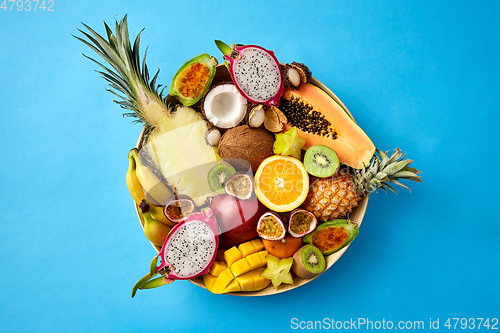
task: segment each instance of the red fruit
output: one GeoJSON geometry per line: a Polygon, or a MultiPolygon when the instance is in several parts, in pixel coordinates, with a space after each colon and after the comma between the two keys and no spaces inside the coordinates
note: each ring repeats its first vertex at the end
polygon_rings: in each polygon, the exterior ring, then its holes
{"type": "Polygon", "coordinates": [[[247,200],[240,200],[230,195],[222,195],[218,194],[212,201],[209,206],[217,220],[221,230],[221,234],[219,239],[221,248],[229,249],[233,246],[243,243],[257,237],[257,224],[261,215],[265,213],[267,209],[253,196],[247,200]]]}

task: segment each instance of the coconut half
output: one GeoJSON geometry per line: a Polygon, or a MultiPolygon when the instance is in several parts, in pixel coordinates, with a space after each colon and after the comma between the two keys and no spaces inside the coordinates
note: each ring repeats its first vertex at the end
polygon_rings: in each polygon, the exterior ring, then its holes
{"type": "Polygon", "coordinates": [[[208,122],[217,127],[225,129],[234,127],[241,123],[245,118],[247,111],[247,101],[238,91],[235,85],[230,83],[222,83],[212,87],[205,97],[202,106],[204,114],[208,122]]]}

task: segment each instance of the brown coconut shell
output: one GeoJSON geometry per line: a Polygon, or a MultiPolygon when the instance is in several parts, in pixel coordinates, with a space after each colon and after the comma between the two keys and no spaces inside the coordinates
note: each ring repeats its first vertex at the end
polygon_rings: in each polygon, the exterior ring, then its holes
{"type": "Polygon", "coordinates": [[[275,139],[274,135],[268,131],[262,128],[252,128],[247,125],[242,125],[230,129],[225,132],[221,138],[218,147],[219,154],[221,158],[243,159],[248,161],[250,164],[254,174],[263,160],[270,156],[274,155],[273,146],[275,139]]]}

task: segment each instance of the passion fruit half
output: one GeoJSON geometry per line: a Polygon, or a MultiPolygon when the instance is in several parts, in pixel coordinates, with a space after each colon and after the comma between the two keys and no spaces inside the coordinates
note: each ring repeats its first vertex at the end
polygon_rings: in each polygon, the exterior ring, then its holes
{"type": "Polygon", "coordinates": [[[169,198],[165,203],[164,208],[164,213],[167,218],[171,221],[176,223],[184,221],[190,215],[194,212],[195,208],[195,204],[193,200],[189,196],[180,194],[175,194],[169,198]]]}
{"type": "Polygon", "coordinates": [[[286,234],[286,229],[282,220],[280,216],[273,212],[270,211],[263,214],[260,218],[257,225],[257,232],[259,236],[263,239],[268,240],[280,240],[284,238],[286,234]]]}
{"type": "Polygon", "coordinates": [[[288,228],[289,233],[294,237],[298,238],[299,237],[303,237],[308,234],[312,232],[316,228],[317,224],[317,219],[315,215],[311,212],[301,208],[293,210],[290,214],[288,218],[289,223],[288,228]]]}

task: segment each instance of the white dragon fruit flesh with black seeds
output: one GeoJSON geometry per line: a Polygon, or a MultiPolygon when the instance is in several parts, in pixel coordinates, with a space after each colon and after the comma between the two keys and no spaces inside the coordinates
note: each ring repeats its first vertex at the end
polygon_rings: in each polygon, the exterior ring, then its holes
{"type": "Polygon", "coordinates": [[[258,46],[252,45],[233,47],[231,54],[225,54],[224,59],[228,60],[230,65],[229,69],[232,79],[242,96],[252,103],[257,104],[261,103],[267,106],[275,105],[279,105],[280,98],[284,88],[284,81],[282,75],[281,67],[273,52],[258,46]]]}
{"type": "Polygon", "coordinates": [[[208,273],[217,253],[219,241],[219,232],[216,220],[210,209],[206,209],[199,213],[191,214],[185,221],[179,223],[172,229],[165,242],[160,252],[161,264],[156,270],[159,271],[165,268],[167,272],[164,276],[171,279],[190,279],[208,273]]]}

